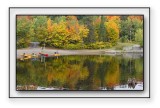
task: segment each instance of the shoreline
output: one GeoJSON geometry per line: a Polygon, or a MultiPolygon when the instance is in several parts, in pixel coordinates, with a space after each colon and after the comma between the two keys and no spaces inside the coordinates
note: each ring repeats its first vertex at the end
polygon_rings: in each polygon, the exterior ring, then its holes
{"type": "MultiPolygon", "coordinates": [[[[54,53],[57,52],[61,55],[63,56],[64,55],[109,55],[113,56],[120,55],[124,55],[131,54],[129,55],[138,54],[143,55],[143,50],[130,50],[126,51],[120,50],[104,49],[89,49],[73,50],[58,49],[46,48],[42,51],[47,54],[48,54],[49,57],[54,56],[54,53]]],[[[23,53],[30,54],[34,53],[35,54],[39,55],[40,51],[41,53],[41,48],[27,48],[23,49],[17,49],[17,53],[16,51],[17,55],[16,54],[17,58],[20,58],[23,53]]]]}

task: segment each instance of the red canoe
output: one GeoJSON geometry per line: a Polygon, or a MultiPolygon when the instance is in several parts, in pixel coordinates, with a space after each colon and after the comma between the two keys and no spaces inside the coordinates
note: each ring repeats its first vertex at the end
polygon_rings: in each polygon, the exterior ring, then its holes
{"type": "Polygon", "coordinates": [[[38,54],[48,57],[48,54],[40,53],[38,54]]]}

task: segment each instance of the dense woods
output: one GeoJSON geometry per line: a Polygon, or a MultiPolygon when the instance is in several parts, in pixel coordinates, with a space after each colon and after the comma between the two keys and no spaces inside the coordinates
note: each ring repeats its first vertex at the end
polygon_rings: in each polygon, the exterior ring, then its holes
{"type": "Polygon", "coordinates": [[[53,15],[55,16],[17,16],[17,25],[16,30],[17,44],[17,48],[22,48],[29,47],[31,41],[32,42],[39,42],[42,47],[45,43],[45,46],[49,47],[65,49],[92,49],[109,48],[115,45],[119,42],[127,42],[139,44],[143,47],[143,16],[98,16],[89,16],[85,15],[71,16],[63,16],[57,15],[59,16],[53,15]]]}

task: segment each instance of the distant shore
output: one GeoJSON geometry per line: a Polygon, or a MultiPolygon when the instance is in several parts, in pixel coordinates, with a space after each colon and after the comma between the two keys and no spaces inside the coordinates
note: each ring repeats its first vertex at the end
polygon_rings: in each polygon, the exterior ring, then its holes
{"type": "MultiPolygon", "coordinates": [[[[46,48],[42,51],[45,53],[49,55],[49,56],[53,56],[55,52],[57,52],[61,55],[115,55],[130,54],[143,54],[143,50],[130,50],[126,51],[120,50],[104,49],[88,49],[76,50],[72,50],[58,49],[46,48]]],[[[20,58],[23,53],[27,54],[31,54],[33,53],[38,55],[42,50],[40,49],[42,48],[26,48],[22,49],[17,49],[17,58],[20,58]]]]}

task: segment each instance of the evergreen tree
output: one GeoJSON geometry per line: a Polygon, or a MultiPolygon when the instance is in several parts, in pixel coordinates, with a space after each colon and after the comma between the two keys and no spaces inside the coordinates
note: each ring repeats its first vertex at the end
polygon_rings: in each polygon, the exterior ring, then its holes
{"type": "Polygon", "coordinates": [[[95,28],[93,24],[93,16],[87,16],[84,18],[84,22],[87,27],[89,30],[88,37],[84,38],[84,42],[87,43],[94,43],[96,40],[95,32],[95,28]]]}
{"type": "Polygon", "coordinates": [[[106,20],[105,16],[101,16],[101,21],[99,31],[99,41],[103,41],[103,42],[107,41],[106,30],[106,28],[104,24],[106,20]]]}

